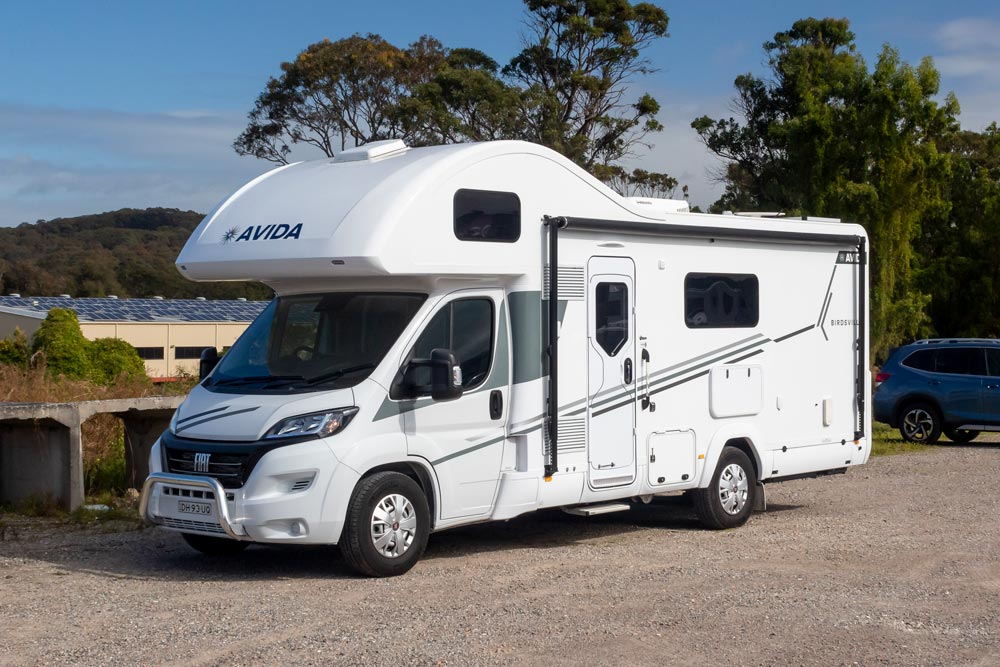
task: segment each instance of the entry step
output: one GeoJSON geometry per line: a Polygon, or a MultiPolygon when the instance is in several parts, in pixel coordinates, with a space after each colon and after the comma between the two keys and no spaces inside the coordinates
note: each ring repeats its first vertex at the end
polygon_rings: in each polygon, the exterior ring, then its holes
{"type": "Polygon", "coordinates": [[[580,516],[591,516],[629,510],[632,506],[627,503],[607,503],[600,504],[563,508],[563,511],[569,514],[580,516]]]}

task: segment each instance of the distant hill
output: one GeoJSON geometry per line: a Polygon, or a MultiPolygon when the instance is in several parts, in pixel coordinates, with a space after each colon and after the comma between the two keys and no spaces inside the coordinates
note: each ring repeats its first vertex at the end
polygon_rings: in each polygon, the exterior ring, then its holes
{"type": "Polygon", "coordinates": [[[202,296],[213,299],[268,299],[273,295],[270,289],[258,283],[196,283],[183,278],[173,264],[187,238],[204,216],[200,213],[175,209],[152,208],[144,210],[125,209],[93,215],[26,223],[10,228],[0,227],[0,294],[16,292],[26,296],[51,296],[66,294],[76,297],[101,297],[105,296],[187,298],[202,296]]]}

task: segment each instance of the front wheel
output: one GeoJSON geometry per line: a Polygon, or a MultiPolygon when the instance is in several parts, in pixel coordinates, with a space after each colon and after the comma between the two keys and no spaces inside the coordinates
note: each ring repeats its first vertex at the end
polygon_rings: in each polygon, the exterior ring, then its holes
{"type": "Polygon", "coordinates": [[[754,505],[757,483],[756,473],[748,456],[742,451],[733,447],[727,447],[723,452],[708,488],[696,489],[693,494],[694,507],[702,526],[713,529],[735,528],[746,523],[754,505]]]}
{"type": "Polygon", "coordinates": [[[957,429],[945,429],[944,434],[953,442],[962,444],[971,442],[973,440],[981,433],[975,430],[957,429]]]}
{"type": "Polygon", "coordinates": [[[427,500],[420,486],[408,476],[395,472],[378,472],[360,481],[354,492],[349,507],[340,546],[345,559],[352,568],[361,574],[373,577],[397,576],[406,572],[419,560],[425,549],[430,531],[430,514],[427,500]]]}

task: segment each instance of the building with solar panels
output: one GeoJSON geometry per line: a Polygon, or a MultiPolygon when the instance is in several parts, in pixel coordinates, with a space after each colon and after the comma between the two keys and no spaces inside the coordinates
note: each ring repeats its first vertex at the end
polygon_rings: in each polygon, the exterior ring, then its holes
{"type": "Polygon", "coordinates": [[[134,346],[145,363],[148,374],[154,379],[175,377],[184,372],[196,374],[201,351],[208,346],[222,350],[230,346],[266,306],[268,302],[193,299],[171,300],[160,298],[141,299],[46,297],[24,297],[15,294],[0,297],[0,338],[8,336],[18,327],[31,337],[52,308],[75,310],[84,336],[91,340],[102,338],[118,338],[134,346]]]}

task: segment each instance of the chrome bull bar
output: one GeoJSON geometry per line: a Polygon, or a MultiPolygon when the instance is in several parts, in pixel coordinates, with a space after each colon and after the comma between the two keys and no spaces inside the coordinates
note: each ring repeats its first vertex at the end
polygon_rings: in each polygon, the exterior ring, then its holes
{"type": "Polygon", "coordinates": [[[230,516],[226,496],[226,490],[218,480],[214,478],[161,472],[150,474],[144,482],[140,501],[139,511],[141,519],[145,522],[155,524],[154,519],[148,513],[148,506],[153,487],[157,483],[199,488],[213,492],[217,516],[221,527],[227,536],[235,540],[248,540],[249,536],[238,534],[233,526],[233,520],[230,516]]]}

